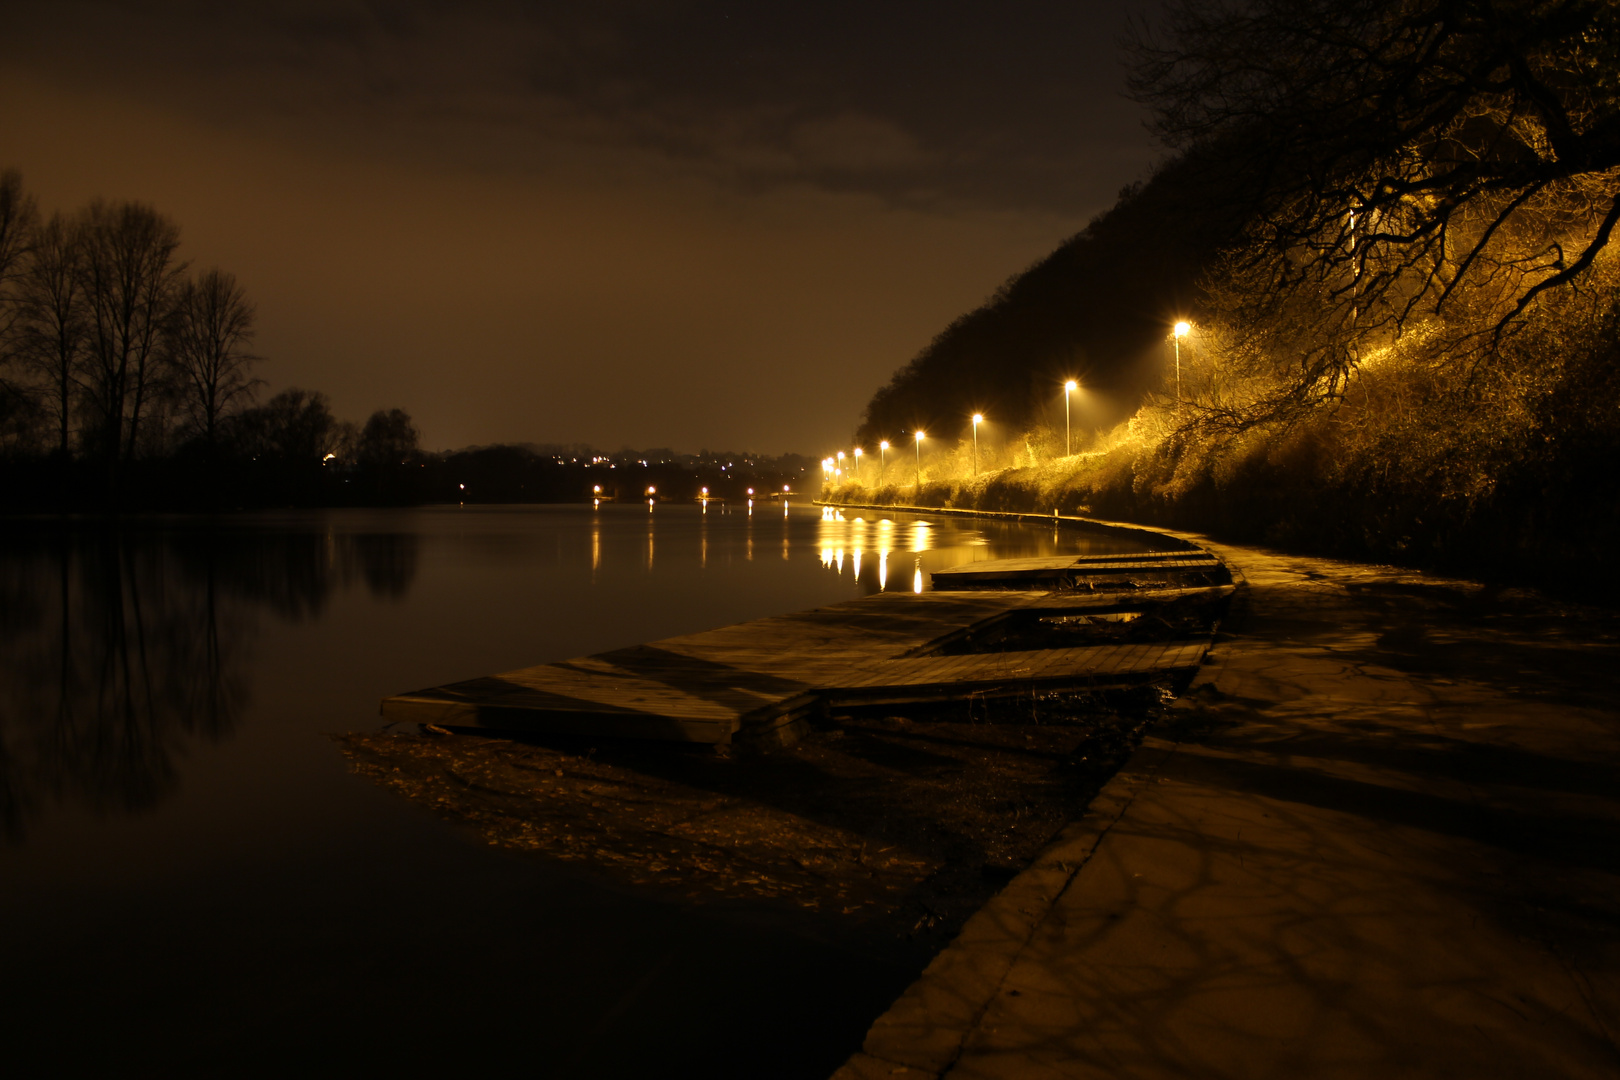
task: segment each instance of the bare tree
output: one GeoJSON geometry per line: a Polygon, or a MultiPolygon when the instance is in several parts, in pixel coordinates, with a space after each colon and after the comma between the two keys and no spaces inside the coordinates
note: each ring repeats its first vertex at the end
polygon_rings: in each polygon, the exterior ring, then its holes
{"type": "Polygon", "coordinates": [[[38,229],[19,288],[18,349],[25,363],[43,381],[49,411],[54,414],[58,453],[65,458],[69,455],[73,405],[85,347],[85,314],[82,307],[83,223],[56,213],[38,229]]]}
{"type": "Polygon", "coordinates": [[[144,412],[151,404],[157,388],[160,349],[183,265],[175,261],[179,228],[147,205],[135,203],[108,204],[97,199],[86,213],[83,255],[83,281],[87,336],[85,389],[97,421],[97,439],[114,485],[121,465],[134,458],[144,412]]]}
{"type": "Polygon", "coordinates": [[[169,359],[178,378],[181,407],[193,429],[212,452],[217,443],[221,419],[232,409],[248,401],[261,381],[250,376],[253,363],[259,358],[248,351],[254,334],[255,310],[232,274],[211,270],[181,286],[176,301],[170,333],[169,359]]]}
{"type": "Polygon", "coordinates": [[[17,359],[15,333],[19,309],[17,293],[23,274],[37,219],[35,201],[24,190],[19,172],[13,169],[0,172],[0,408],[8,412],[24,392],[18,385],[3,377],[4,369],[17,359]]]}
{"type": "Polygon", "coordinates": [[[1287,333],[1251,343],[1257,351],[1290,352],[1292,375],[1261,415],[1337,398],[1360,354],[1403,333],[1413,321],[1450,321],[1459,357],[1487,358],[1541,293],[1575,283],[1587,271],[1620,220],[1620,6],[1605,0],[1174,0],[1162,35],[1136,35],[1134,91],[1155,109],[1157,130],[1172,146],[1224,144],[1247,161],[1254,179],[1255,211],[1245,244],[1233,252],[1226,276],[1242,299],[1232,322],[1260,333],[1286,325],[1287,333]]]}

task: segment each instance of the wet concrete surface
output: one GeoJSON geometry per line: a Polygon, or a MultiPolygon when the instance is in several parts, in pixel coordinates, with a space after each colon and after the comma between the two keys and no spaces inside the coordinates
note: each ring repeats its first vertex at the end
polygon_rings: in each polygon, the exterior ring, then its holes
{"type": "Polygon", "coordinates": [[[1620,1076],[1620,616],[1611,611],[1411,572],[1227,546],[1194,538],[1227,561],[1247,582],[1207,664],[1171,713],[1080,817],[977,914],[873,1029],[839,1076],[1149,1077],[1620,1076]]]}

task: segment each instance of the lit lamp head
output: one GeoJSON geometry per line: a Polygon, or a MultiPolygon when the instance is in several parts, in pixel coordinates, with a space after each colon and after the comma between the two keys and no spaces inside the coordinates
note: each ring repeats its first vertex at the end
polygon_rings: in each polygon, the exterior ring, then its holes
{"type": "Polygon", "coordinates": [[[647,494],[650,496],[655,494],[656,490],[655,486],[649,486],[647,489],[647,494]]]}
{"type": "Polygon", "coordinates": [[[1075,392],[1078,388],[1078,382],[1072,379],[1065,382],[1064,386],[1065,392],[1075,392]]]}
{"type": "Polygon", "coordinates": [[[854,457],[858,458],[863,455],[863,449],[859,447],[855,447],[853,451],[854,457]]]}
{"type": "Polygon", "coordinates": [[[978,412],[972,415],[972,423],[976,426],[983,422],[984,416],[978,412]]]}
{"type": "Polygon", "coordinates": [[[1190,333],[1192,327],[1190,323],[1184,320],[1175,322],[1173,330],[1174,336],[1178,338],[1183,337],[1190,333]]]}
{"type": "Polygon", "coordinates": [[[919,443],[925,439],[925,433],[921,430],[915,431],[915,440],[919,443]]]}
{"type": "Polygon", "coordinates": [[[880,449],[884,451],[890,448],[890,443],[886,440],[882,440],[880,443],[880,449]]]}

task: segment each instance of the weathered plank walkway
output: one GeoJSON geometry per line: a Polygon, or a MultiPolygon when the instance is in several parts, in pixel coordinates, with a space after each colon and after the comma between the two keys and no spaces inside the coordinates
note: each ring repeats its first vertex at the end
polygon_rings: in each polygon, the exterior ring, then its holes
{"type": "MultiPolygon", "coordinates": [[[[829,606],[385,698],[381,710],[386,719],[459,727],[725,743],[737,736],[789,740],[810,711],[832,705],[930,700],[961,695],[1107,683],[1198,665],[1208,639],[940,656],[941,647],[1014,612],[1045,614],[1119,610],[1122,596],[1105,592],[1047,591],[1052,563],[1063,582],[1072,582],[1071,559],[972,564],[974,574],[998,573],[996,588],[956,570],[934,574],[936,592],[884,593],[829,606]],[[971,579],[970,590],[952,587],[971,579]]],[[[1160,567],[1158,585],[1133,592],[1131,604],[1192,592],[1221,592],[1223,588],[1188,589],[1168,580],[1181,570],[1207,575],[1207,565],[1160,567]]],[[[1158,555],[1157,563],[1186,562],[1187,552],[1158,555]]],[[[1136,578],[1145,563],[1131,562],[1136,578]]]]}
{"type": "Polygon", "coordinates": [[[1028,588],[1036,582],[1048,588],[1104,589],[1168,583],[1191,584],[1230,584],[1230,575],[1220,561],[1204,551],[1196,550],[999,560],[963,564],[932,574],[935,589],[985,589],[1028,588]]]}

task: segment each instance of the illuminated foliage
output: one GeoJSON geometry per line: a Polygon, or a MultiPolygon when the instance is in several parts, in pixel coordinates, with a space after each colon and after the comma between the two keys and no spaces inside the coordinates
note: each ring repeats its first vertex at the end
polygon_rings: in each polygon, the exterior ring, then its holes
{"type": "Polygon", "coordinates": [[[1158,132],[1174,147],[1223,144],[1245,158],[1255,197],[1249,226],[1218,276],[1234,350],[1253,367],[1264,357],[1282,381],[1236,415],[1252,423],[1341,397],[1359,357],[1422,323],[1443,319],[1454,362],[1474,363],[1497,354],[1505,334],[1517,331],[1538,295],[1579,282],[1609,240],[1620,213],[1620,9],[1606,0],[1262,0],[1250,4],[1187,2],[1173,5],[1162,36],[1139,35],[1134,45],[1136,94],[1156,109],[1158,132]]]}

